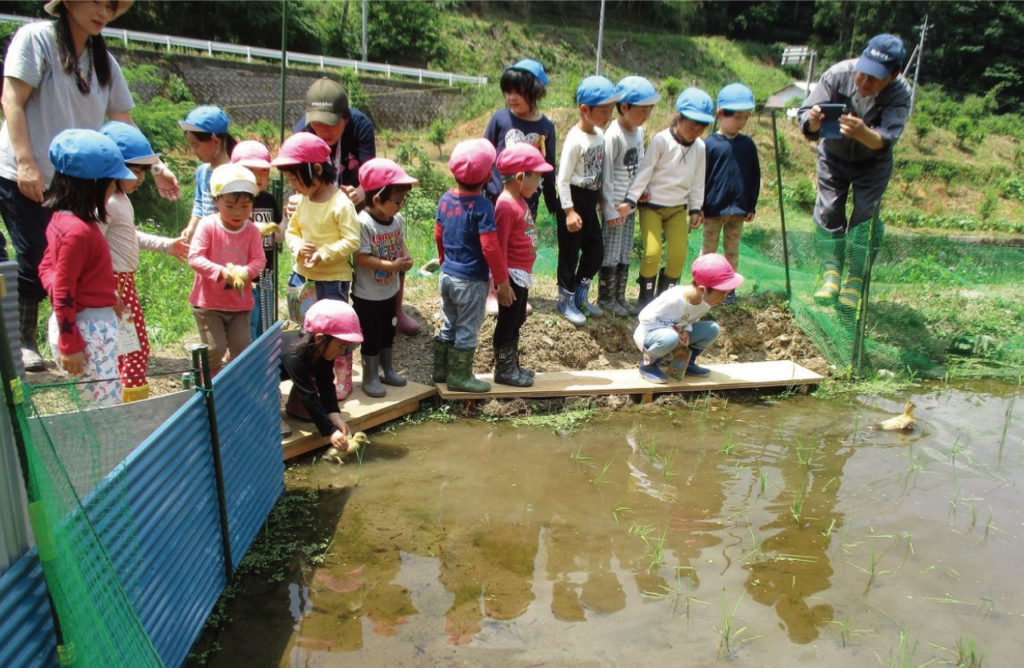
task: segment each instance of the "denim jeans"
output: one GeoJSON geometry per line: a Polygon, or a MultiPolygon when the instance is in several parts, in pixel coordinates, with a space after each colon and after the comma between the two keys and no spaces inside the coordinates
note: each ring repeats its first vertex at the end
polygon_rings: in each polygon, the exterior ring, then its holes
{"type": "MultiPolygon", "coordinates": [[[[349,298],[350,285],[350,281],[323,281],[310,279],[314,284],[316,292],[316,297],[318,301],[324,299],[333,299],[348,302],[349,298]]],[[[300,287],[306,282],[306,278],[295,272],[293,272],[290,276],[288,285],[292,287],[300,287]]]]}
{"type": "MultiPolygon", "coordinates": [[[[655,359],[663,358],[672,352],[679,345],[679,333],[671,327],[662,327],[648,332],[644,339],[644,349],[649,356],[655,359]]],[[[704,350],[717,339],[720,333],[720,327],[716,322],[708,320],[692,322],[692,330],[689,334],[689,347],[704,350]]]]}
{"type": "Polygon", "coordinates": [[[442,273],[439,280],[442,322],[438,338],[442,341],[453,344],[456,349],[475,349],[480,327],[485,317],[485,309],[489,280],[470,280],[459,278],[442,273]]]}
{"type": "MultiPolygon", "coordinates": [[[[39,278],[38,268],[47,245],[46,232],[52,211],[22,195],[15,181],[0,178],[0,210],[17,256],[18,268],[18,293],[21,298],[37,302],[47,297],[39,278]]],[[[8,260],[6,242],[0,234],[0,260],[8,260]]]]}

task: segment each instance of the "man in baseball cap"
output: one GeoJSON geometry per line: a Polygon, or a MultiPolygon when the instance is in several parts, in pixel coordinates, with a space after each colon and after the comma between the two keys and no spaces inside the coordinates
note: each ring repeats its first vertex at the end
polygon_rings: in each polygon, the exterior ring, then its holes
{"type": "Polygon", "coordinates": [[[805,101],[798,114],[801,129],[808,138],[817,141],[826,115],[821,105],[837,105],[844,110],[839,120],[841,137],[822,139],[818,149],[817,174],[818,194],[813,213],[817,231],[817,242],[822,264],[820,288],[814,293],[815,301],[823,305],[833,305],[848,312],[859,307],[867,258],[877,253],[883,231],[880,226],[876,230],[873,247],[864,252],[852,252],[845,267],[848,237],[856,249],[867,248],[869,225],[861,225],[875,215],[892,174],[893,164],[892,148],[903,132],[910,112],[910,88],[901,73],[906,54],[901,38],[890,34],[879,34],[871,39],[859,58],[842,61],[827,70],[805,101]],[[846,206],[851,190],[853,197],[853,212],[847,217],[846,206]]]}

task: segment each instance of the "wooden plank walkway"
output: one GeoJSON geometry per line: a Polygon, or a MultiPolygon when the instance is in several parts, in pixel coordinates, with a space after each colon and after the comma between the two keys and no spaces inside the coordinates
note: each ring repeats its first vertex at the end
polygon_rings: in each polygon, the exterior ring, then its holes
{"type": "MultiPolygon", "coordinates": [[[[650,383],[640,377],[636,368],[555,372],[538,372],[531,387],[521,388],[492,383],[491,392],[483,393],[458,392],[449,389],[445,383],[438,386],[440,397],[445,400],[464,400],[498,398],[531,398],[588,395],[637,394],[649,400],[654,394],[787,386],[818,385],[824,380],[822,376],[790,360],[760,362],[704,365],[713,372],[707,377],[686,376],[682,380],[659,384],[650,383]]],[[[478,374],[477,378],[491,383],[492,374],[478,374]]]]}
{"type": "MultiPolygon", "coordinates": [[[[455,392],[442,383],[437,388],[412,382],[403,387],[387,387],[387,397],[375,399],[368,397],[360,390],[358,368],[353,380],[355,389],[351,397],[342,404],[342,412],[353,432],[368,429],[417,411],[421,401],[439,394],[443,400],[464,400],[622,394],[640,395],[643,401],[651,401],[655,394],[753,388],[819,385],[825,378],[791,361],[768,361],[763,362],[706,365],[712,372],[709,376],[701,378],[690,376],[661,385],[650,383],[640,378],[636,368],[553,372],[537,372],[533,386],[524,389],[494,383],[490,392],[482,393],[455,392]]],[[[313,424],[288,417],[282,412],[282,418],[292,427],[292,434],[282,441],[284,459],[291,459],[325,446],[328,440],[317,432],[313,424]]],[[[290,380],[281,383],[281,397],[286,398],[291,386],[290,380]]],[[[493,379],[489,373],[476,376],[489,382],[493,379]]]]}
{"type": "MultiPolygon", "coordinates": [[[[351,396],[341,404],[341,412],[352,431],[363,431],[410,414],[419,409],[420,401],[437,395],[436,387],[410,382],[405,387],[395,387],[387,386],[387,396],[380,398],[370,398],[361,391],[358,376],[353,379],[355,388],[351,396]]],[[[282,419],[290,425],[292,433],[282,441],[285,460],[290,459],[327,445],[328,439],[320,435],[313,423],[298,420],[288,416],[282,410],[282,419]]],[[[291,381],[283,381],[281,385],[281,395],[286,399],[291,387],[291,381]]]]}

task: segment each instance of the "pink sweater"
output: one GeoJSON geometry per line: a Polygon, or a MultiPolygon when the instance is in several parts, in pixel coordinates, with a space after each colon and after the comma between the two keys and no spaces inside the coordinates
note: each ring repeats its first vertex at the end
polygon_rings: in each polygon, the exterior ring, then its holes
{"type": "Polygon", "coordinates": [[[227,229],[220,219],[219,214],[215,213],[200,220],[190,246],[189,263],[195,272],[193,287],[189,300],[193,306],[224,311],[250,311],[255,304],[249,286],[240,291],[228,287],[220,277],[221,270],[229,263],[247,268],[250,278],[255,277],[265,266],[266,261],[259,232],[251,222],[247,222],[240,230],[234,231],[227,229]]]}

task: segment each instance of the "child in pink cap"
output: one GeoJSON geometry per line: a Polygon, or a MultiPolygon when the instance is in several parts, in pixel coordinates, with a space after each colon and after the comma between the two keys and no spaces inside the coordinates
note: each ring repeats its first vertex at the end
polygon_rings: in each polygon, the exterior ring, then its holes
{"type": "Polygon", "coordinates": [[[418,182],[393,161],[385,158],[372,158],[359,167],[359,184],[365,194],[365,208],[359,213],[360,245],[356,252],[352,299],[353,306],[359,318],[364,337],[361,348],[363,392],[372,398],[386,396],[384,385],[405,386],[407,381],[394,370],[393,347],[396,329],[396,301],[400,286],[400,274],[412,268],[413,260],[404,241],[401,208],[412,186],[418,182]]]}
{"type": "Polygon", "coordinates": [[[251,336],[255,340],[277,320],[275,312],[277,263],[277,242],[284,241],[284,233],[277,223],[282,220],[280,207],[275,197],[266,189],[269,181],[271,166],[271,156],[268,148],[257,140],[246,140],[238,143],[231,153],[231,163],[241,165],[253,173],[259,190],[254,199],[251,220],[261,233],[266,265],[254,282],[253,289],[254,305],[250,319],[251,336]]]}
{"type": "Polygon", "coordinates": [[[488,288],[489,272],[497,286],[499,305],[510,306],[515,299],[508,277],[498,238],[493,206],[481,192],[490,178],[496,155],[495,147],[487,139],[479,138],[460,142],[453,150],[448,165],[458,185],[443,195],[439,201],[435,224],[435,235],[441,267],[440,285],[442,324],[434,343],[433,379],[435,383],[446,382],[449,389],[470,392],[488,392],[491,385],[475,378],[472,369],[479,329],[485,316],[485,305],[488,288]]]}
{"type": "MultiPolygon", "coordinates": [[[[285,239],[296,260],[295,268],[288,281],[289,288],[299,288],[310,282],[315,289],[316,300],[333,299],[347,302],[352,278],[351,257],[359,247],[360,229],[355,207],[348,195],[336,185],[337,171],[330,159],[330,146],[315,134],[299,132],[285,140],[272,164],[280,170],[289,184],[301,197],[289,222],[285,239]]],[[[351,371],[352,355],[340,355],[335,362],[338,400],[347,398],[352,392],[351,371]]]]}
{"type": "Polygon", "coordinates": [[[494,382],[521,387],[533,385],[534,372],[520,367],[518,345],[521,328],[527,316],[526,307],[529,289],[533,283],[532,271],[538,243],[534,220],[529,204],[529,198],[541,188],[542,178],[554,170],[536,147],[527,143],[518,143],[506,147],[497,160],[497,166],[504,182],[504,188],[495,205],[495,216],[502,258],[506,265],[513,297],[512,304],[500,304],[493,339],[495,362],[494,382]]]}
{"type": "Polygon", "coordinates": [[[695,259],[691,267],[693,281],[691,285],[678,285],[668,288],[642,309],[638,317],[639,323],[634,333],[634,341],[643,354],[639,367],[640,376],[653,383],[666,383],[670,377],[681,379],[684,375],[707,376],[711,371],[696,364],[696,359],[720,334],[720,326],[712,320],[700,320],[712,307],[719,304],[745,280],[736,273],[725,256],[710,252],[695,259]],[[672,359],[668,375],[658,367],[659,363],[670,355],[672,359]]]}

